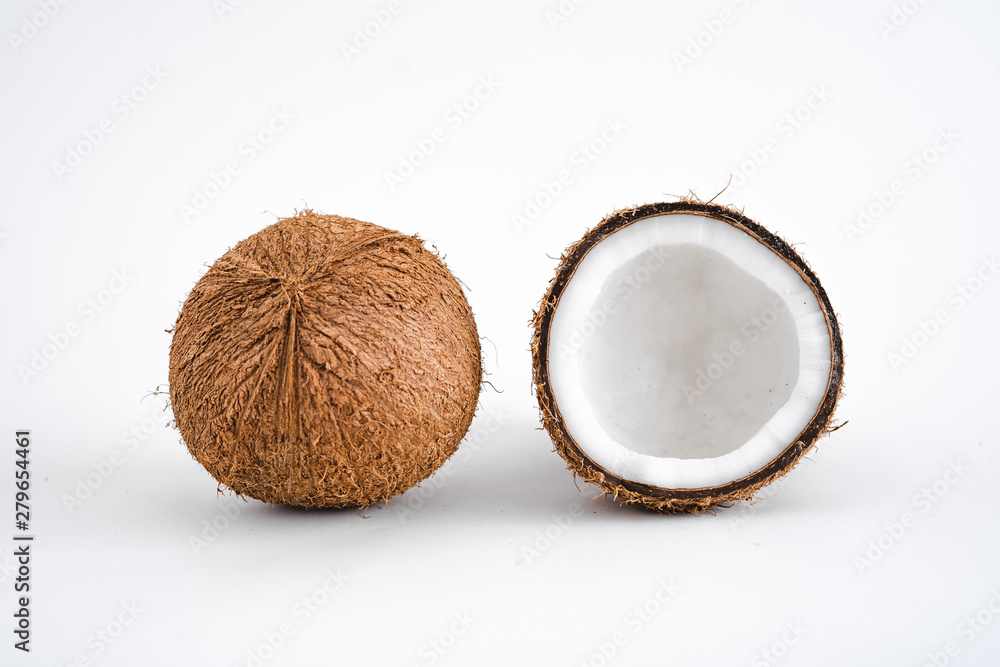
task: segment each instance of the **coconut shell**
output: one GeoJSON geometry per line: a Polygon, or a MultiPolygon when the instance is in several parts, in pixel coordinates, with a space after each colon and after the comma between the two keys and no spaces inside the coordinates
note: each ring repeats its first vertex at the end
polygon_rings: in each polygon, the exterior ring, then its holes
{"type": "Polygon", "coordinates": [[[844,362],[840,327],[827,295],[814,273],[788,244],[739,212],[727,207],[686,199],[676,202],[651,204],[618,211],[610,215],[566,250],[532,323],[534,331],[532,343],[535,388],[542,421],[557,451],[574,474],[597,487],[623,504],[633,504],[663,512],[702,512],[724,504],[754,500],[756,493],[788,472],[809,452],[819,438],[839,428],[832,425],[834,411],[841,394],[844,362]],[[561,296],[580,263],[590,250],[611,234],[637,221],[656,216],[681,213],[707,216],[728,224],[747,233],[776,253],[793,268],[813,291],[826,319],[831,343],[831,368],[825,394],[811,420],[791,443],[769,463],[745,477],[719,486],[688,489],[671,489],[630,481],[613,474],[589,458],[568,431],[551,388],[549,377],[549,328],[561,296]]]}
{"type": "Polygon", "coordinates": [[[275,223],[236,245],[212,265],[187,296],[174,328],[170,354],[170,397],[177,427],[192,456],[225,488],[266,502],[316,508],[362,506],[385,501],[427,478],[455,452],[474,416],[482,375],[479,339],[473,315],[458,282],[437,255],[425,249],[421,240],[367,222],[306,211],[275,223]]]}

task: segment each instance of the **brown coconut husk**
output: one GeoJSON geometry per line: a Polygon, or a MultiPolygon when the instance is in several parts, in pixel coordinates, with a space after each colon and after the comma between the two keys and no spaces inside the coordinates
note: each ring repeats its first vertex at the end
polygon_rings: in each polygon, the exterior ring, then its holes
{"type": "Polygon", "coordinates": [[[784,241],[732,208],[685,198],[677,202],[650,204],[618,211],[606,217],[566,251],[532,322],[534,330],[532,344],[535,387],[542,421],[555,447],[573,473],[623,504],[633,504],[664,512],[703,512],[725,504],[744,501],[753,502],[759,491],[787,473],[810,451],[819,438],[839,428],[833,425],[833,415],[841,393],[844,363],[842,340],[836,316],[826,293],[816,276],[798,254],[784,241]],[[560,298],[577,267],[589,251],[608,236],[626,226],[649,217],[681,213],[701,215],[727,223],[749,234],[776,253],[794,269],[815,294],[826,319],[831,342],[831,369],[825,396],[808,424],[782,452],[766,465],[746,477],[719,486],[691,489],[672,489],[653,486],[624,479],[611,473],[590,459],[567,430],[549,381],[549,329],[560,298]]]}
{"type": "Polygon", "coordinates": [[[428,477],[455,452],[474,416],[482,375],[479,340],[472,312],[459,284],[437,255],[425,249],[421,240],[370,223],[306,210],[269,226],[236,245],[212,265],[187,297],[174,328],[170,356],[170,396],[177,426],[191,454],[227,489],[264,501],[306,507],[365,506],[390,499],[428,477]]]}

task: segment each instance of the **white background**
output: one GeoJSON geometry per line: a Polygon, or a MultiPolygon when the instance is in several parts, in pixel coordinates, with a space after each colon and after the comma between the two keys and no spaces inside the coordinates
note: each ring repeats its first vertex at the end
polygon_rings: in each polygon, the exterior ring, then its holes
{"type": "Polygon", "coordinates": [[[985,262],[1000,253],[996,206],[1000,8],[986,1],[906,3],[909,15],[889,2],[673,2],[588,0],[554,23],[557,2],[406,2],[357,54],[344,52],[386,2],[243,2],[228,12],[210,0],[154,3],[96,0],[68,2],[46,19],[38,1],[9,0],[0,13],[2,86],[2,333],[0,499],[0,664],[251,665],[307,665],[712,664],[863,665],[920,665],[931,659],[966,666],[995,664],[1000,652],[1000,572],[996,342],[1000,281],[985,262]],[[564,248],[616,208],[720,191],[732,173],[733,185],[715,201],[736,206],[793,244],[817,272],[841,318],[847,355],[846,396],[836,416],[849,422],[757,504],[702,516],[661,516],[620,506],[576,485],[540,427],[532,390],[528,323],[564,248]],[[215,482],[189,455],[162,411],[170,335],[179,305],[206,266],[242,238],[305,206],[419,234],[438,250],[465,285],[484,341],[489,381],[469,437],[447,469],[386,507],[340,511],[301,511],[216,496],[215,482]],[[11,648],[14,429],[33,429],[32,653],[11,648]],[[445,138],[413,173],[392,189],[386,178],[437,127],[445,138]],[[245,142],[266,129],[277,111],[294,117],[255,155],[245,142]],[[563,170],[570,181],[553,200],[539,194],[563,170]],[[232,160],[240,169],[221,189],[211,179],[232,160]],[[479,90],[461,124],[448,113],[479,90]],[[598,140],[608,120],[622,126],[605,146],[598,140]],[[940,311],[943,323],[924,337],[920,325],[940,311]],[[918,347],[904,363],[892,361],[915,336],[918,347]],[[322,590],[330,571],[344,580],[335,593],[322,590]],[[59,167],[75,151],[88,153],[69,172],[59,167]],[[850,232],[866,207],[873,218],[850,232]],[[306,615],[301,598],[322,600],[306,615]],[[970,282],[970,301],[954,291],[970,282]],[[594,160],[578,152],[593,141],[594,160]]]}

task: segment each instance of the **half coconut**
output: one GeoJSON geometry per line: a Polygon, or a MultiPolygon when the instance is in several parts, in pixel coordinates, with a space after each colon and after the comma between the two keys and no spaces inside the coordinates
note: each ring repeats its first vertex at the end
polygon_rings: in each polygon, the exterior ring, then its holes
{"type": "Polygon", "coordinates": [[[840,330],[828,297],[814,274],[787,243],[740,213],[718,205],[686,200],[637,207],[613,213],[567,250],[534,319],[534,377],[542,418],[557,450],[575,474],[623,502],[663,511],[703,511],[724,503],[753,499],[755,493],[789,471],[824,433],[829,432],[842,381],[843,357],[840,330]]]}

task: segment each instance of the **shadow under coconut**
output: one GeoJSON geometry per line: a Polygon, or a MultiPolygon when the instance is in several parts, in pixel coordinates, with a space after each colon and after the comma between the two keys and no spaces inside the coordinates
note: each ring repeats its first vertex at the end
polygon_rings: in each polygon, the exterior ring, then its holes
{"type": "Polygon", "coordinates": [[[383,512],[404,523],[430,517],[493,523],[549,523],[554,515],[570,513],[584,520],[609,518],[615,520],[622,514],[644,519],[662,520],[666,517],[683,515],[664,515],[638,507],[623,506],[594,487],[576,478],[553,448],[547,433],[534,421],[520,420],[505,424],[480,445],[467,439],[452,459],[434,475],[383,506],[368,508],[371,513],[383,512]]]}
{"type": "Polygon", "coordinates": [[[252,499],[247,500],[247,513],[265,521],[272,518],[283,523],[334,523],[372,520],[368,528],[386,527],[383,522],[391,519],[393,526],[409,522],[419,517],[456,520],[519,523],[551,520],[552,515],[571,511],[583,521],[684,521],[704,519],[739,520],[749,517],[777,517],[802,511],[804,505],[823,506],[822,502],[801,485],[781,483],[763,490],[755,501],[722,505],[699,514],[658,512],[635,504],[622,504],[596,487],[575,478],[555,453],[542,449],[543,458],[528,450],[528,443],[524,442],[519,455],[510,455],[503,465],[469,465],[461,470],[442,469],[441,473],[385,503],[363,507],[331,508],[307,508],[265,503],[252,499]]]}
{"type": "Polygon", "coordinates": [[[365,507],[333,507],[311,508],[280,504],[273,504],[257,502],[261,514],[275,513],[279,515],[291,515],[288,517],[319,518],[328,521],[343,515],[355,516],[363,518],[365,514],[365,507]]]}
{"type": "MultiPolygon", "coordinates": [[[[456,453],[434,474],[414,487],[385,503],[368,507],[335,511],[369,517],[378,522],[389,520],[395,526],[434,517],[435,521],[456,519],[463,524],[473,522],[521,521],[527,518],[564,511],[571,502],[584,502],[589,499],[578,492],[561,458],[554,452],[546,434],[537,430],[538,424],[524,420],[507,420],[486,437],[476,437],[486,431],[477,427],[477,420],[489,420],[488,415],[479,415],[456,453]]],[[[316,510],[285,509],[282,514],[312,513],[316,510]]]]}
{"type": "MultiPolygon", "coordinates": [[[[352,531],[368,532],[427,520],[466,523],[531,523],[552,521],[552,515],[572,512],[585,521],[673,521],[739,517],[748,514],[763,515],[787,513],[789,504],[812,503],[808,489],[783,480],[763,490],[755,503],[719,507],[699,515],[687,513],[659,513],[637,505],[624,505],[574,476],[560,456],[554,452],[547,434],[536,422],[513,420],[506,423],[482,443],[467,437],[453,457],[433,475],[414,487],[387,502],[365,507],[329,508],[306,508],[261,502],[256,500],[240,501],[244,514],[262,524],[277,523],[284,525],[350,525],[352,531]]],[[[232,500],[237,497],[228,494],[218,500],[232,500]]]]}
{"type": "Polygon", "coordinates": [[[385,506],[351,507],[308,508],[279,504],[271,504],[249,499],[241,519],[244,524],[260,529],[263,534],[272,536],[291,544],[308,544],[323,540],[323,536],[335,535],[340,539],[360,540],[365,544],[365,536],[391,529],[394,525],[380,520],[380,512],[385,506]]]}
{"type": "Polygon", "coordinates": [[[801,485],[781,483],[763,490],[754,502],[721,505],[698,515],[686,512],[670,513],[657,512],[639,505],[626,505],[577,478],[567,469],[559,456],[545,447],[547,441],[533,436],[523,437],[523,431],[518,440],[501,443],[503,451],[465,459],[457,454],[453,463],[415,487],[387,502],[364,507],[310,508],[268,503],[227,494],[218,497],[217,504],[240,502],[242,515],[264,524],[327,526],[346,524],[365,532],[400,526],[418,520],[500,523],[549,522],[554,515],[570,512],[584,521],[681,521],[705,519],[736,520],[751,516],[766,517],[798,512],[803,504],[820,503],[801,485]]]}

